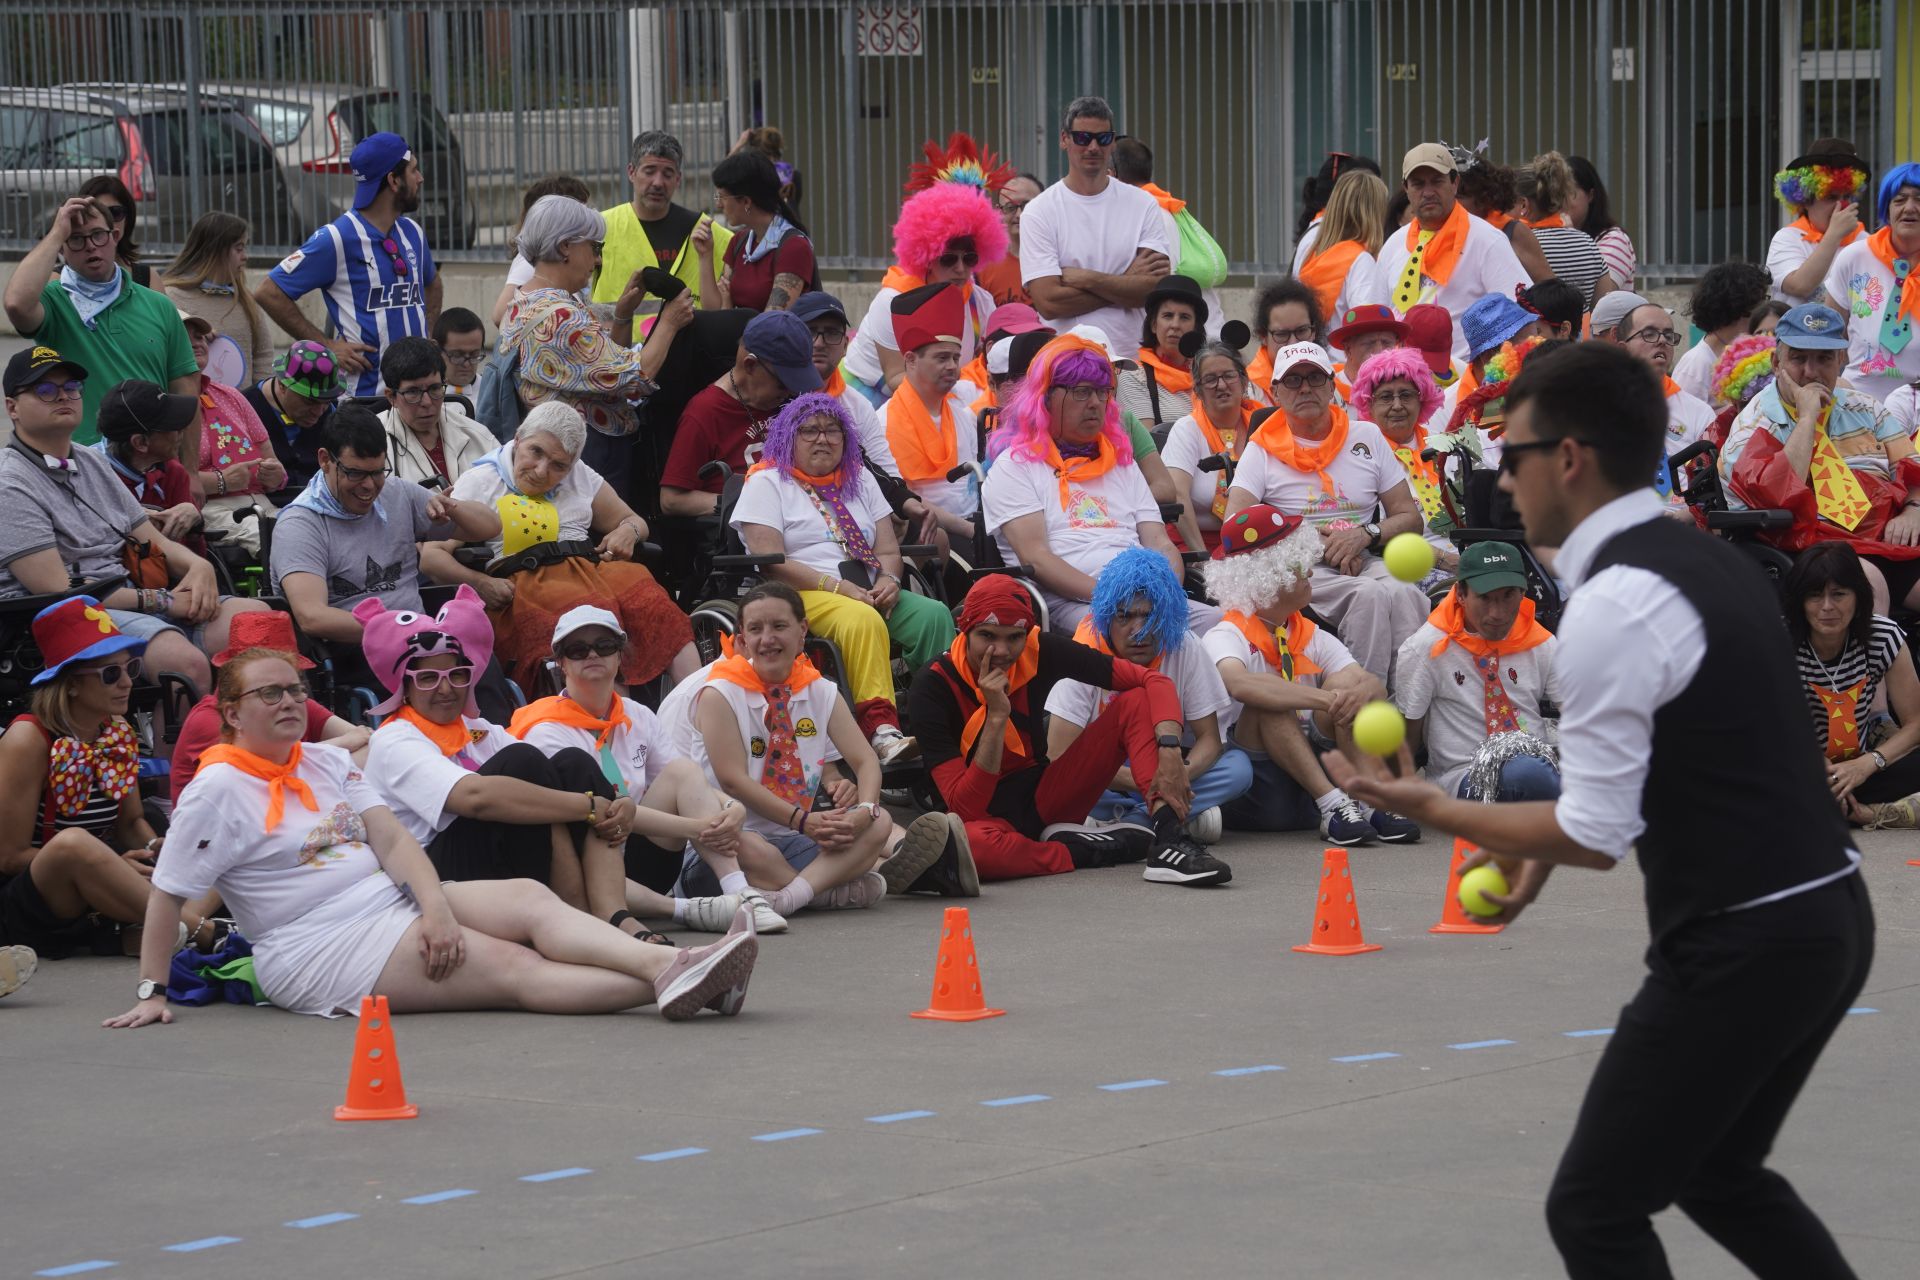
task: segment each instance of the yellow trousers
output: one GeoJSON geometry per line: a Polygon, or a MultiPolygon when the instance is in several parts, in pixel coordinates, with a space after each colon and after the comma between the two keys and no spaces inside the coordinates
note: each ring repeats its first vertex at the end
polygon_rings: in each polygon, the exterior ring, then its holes
{"type": "Polygon", "coordinates": [[[846,676],[856,703],[877,698],[892,702],[895,697],[891,671],[890,644],[899,640],[910,666],[917,670],[950,646],[955,632],[950,612],[936,600],[902,591],[891,615],[884,617],[870,605],[833,593],[809,590],[800,592],[810,631],[834,641],[847,665],[846,676]]]}

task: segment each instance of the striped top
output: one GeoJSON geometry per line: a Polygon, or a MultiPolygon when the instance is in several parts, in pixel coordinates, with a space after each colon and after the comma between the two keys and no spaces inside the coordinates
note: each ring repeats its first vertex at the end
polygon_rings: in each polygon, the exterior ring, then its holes
{"type": "MultiPolygon", "coordinates": [[[[111,847],[115,844],[113,837],[119,818],[120,803],[97,784],[77,815],[60,815],[53,802],[53,787],[43,784],[39,810],[30,841],[30,847],[38,848],[49,842],[59,831],[74,827],[82,828],[111,847]]],[[[55,736],[32,715],[23,715],[17,718],[35,727],[47,740],[50,748],[55,736]]]]}
{"type": "Polygon", "coordinates": [[[1632,289],[1637,264],[1637,254],[1632,240],[1622,228],[1615,226],[1594,238],[1608,273],[1620,289],[1632,289]]]}
{"type": "Polygon", "coordinates": [[[1567,226],[1544,226],[1533,229],[1554,275],[1581,292],[1585,309],[1591,310],[1594,302],[1594,290],[1601,277],[1608,272],[1600,244],[1580,230],[1567,226]]]}
{"type": "Polygon", "coordinates": [[[351,210],[320,228],[270,272],[269,278],[292,300],[320,288],[333,330],[340,337],[374,347],[368,358],[369,368],[352,383],[349,395],[376,396],[380,388],[379,354],[392,342],[404,336],[427,337],[426,290],[436,277],[436,267],[421,227],[408,217],[398,217],[391,233],[382,233],[357,210],[351,210]]]}
{"type": "Polygon", "coordinates": [[[1814,688],[1835,692],[1848,689],[1865,680],[1854,703],[1862,716],[1873,703],[1880,682],[1907,643],[1903,629],[1891,618],[1877,614],[1873,617],[1869,643],[1864,647],[1850,636],[1838,657],[1823,664],[1812,648],[1810,641],[1801,643],[1794,653],[1813,723],[1814,739],[1825,753],[1828,741],[1828,713],[1814,688]]]}

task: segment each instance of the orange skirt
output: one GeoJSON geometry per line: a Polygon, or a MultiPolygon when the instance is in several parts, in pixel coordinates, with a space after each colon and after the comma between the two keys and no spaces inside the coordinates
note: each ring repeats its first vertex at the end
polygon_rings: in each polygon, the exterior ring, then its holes
{"type": "Polygon", "coordinates": [[[531,691],[539,671],[550,654],[553,631],[559,617],[574,607],[591,604],[617,615],[629,641],[619,677],[629,688],[648,682],[665,671],[676,654],[693,639],[690,621],[644,567],[627,561],[594,562],[578,556],[570,559],[513,575],[514,599],[505,610],[489,610],[495,629],[497,655],[523,689],[531,691]]]}

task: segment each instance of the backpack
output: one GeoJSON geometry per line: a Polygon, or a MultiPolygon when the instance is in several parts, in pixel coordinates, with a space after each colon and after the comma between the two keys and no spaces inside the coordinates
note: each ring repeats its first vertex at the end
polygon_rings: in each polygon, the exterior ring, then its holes
{"type": "Polygon", "coordinates": [[[526,409],[518,394],[517,385],[521,362],[518,345],[502,334],[493,357],[484,367],[474,393],[474,418],[488,428],[496,439],[505,442],[513,438],[525,415],[526,409]]]}
{"type": "Polygon", "coordinates": [[[1191,213],[1183,209],[1172,215],[1179,238],[1178,250],[1173,270],[1194,280],[1202,289],[1219,287],[1229,274],[1227,260],[1222,248],[1191,213]]]}

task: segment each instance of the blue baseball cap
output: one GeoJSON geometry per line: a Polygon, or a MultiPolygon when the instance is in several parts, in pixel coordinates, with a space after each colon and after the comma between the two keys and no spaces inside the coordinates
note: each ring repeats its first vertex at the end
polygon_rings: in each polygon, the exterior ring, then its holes
{"type": "Polygon", "coordinates": [[[1496,350],[1539,317],[1520,306],[1514,299],[1502,294],[1489,294],[1478,299],[1467,308],[1460,318],[1461,329],[1467,341],[1469,359],[1476,359],[1496,350]]]}
{"type": "Polygon", "coordinates": [[[1804,350],[1835,350],[1848,348],[1847,321],[1839,312],[1822,304],[1808,303],[1793,308],[1778,320],[1773,335],[1779,345],[1804,350]]]}
{"type": "Polygon", "coordinates": [[[396,133],[378,132],[360,141],[353,149],[350,156],[350,166],[357,183],[353,204],[354,209],[364,209],[378,197],[387,176],[404,161],[412,158],[412,152],[406,140],[396,133]]]}
{"type": "Polygon", "coordinates": [[[849,318],[843,303],[835,295],[817,290],[810,290],[800,295],[787,310],[807,324],[823,316],[834,315],[846,322],[849,318]]]}
{"type": "Polygon", "coordinates": [[[812,363],[812,335],[804,320],[787,311],[770,311],[756,315],[744,328],[742,343],[748,353],[770,368],[789,392],[797,395],[821,390],[825,383],[812,363]]]}

